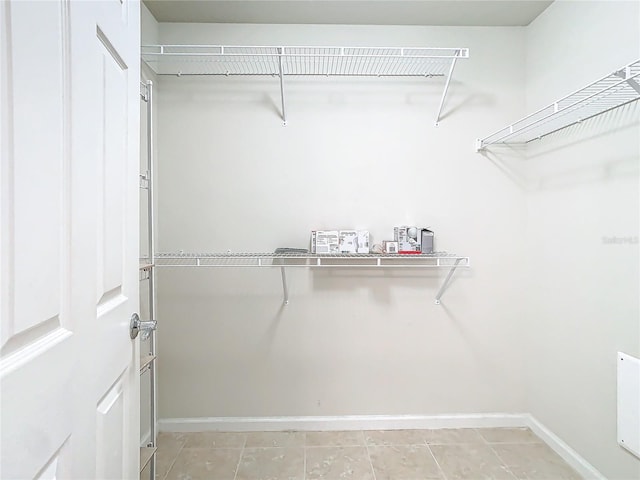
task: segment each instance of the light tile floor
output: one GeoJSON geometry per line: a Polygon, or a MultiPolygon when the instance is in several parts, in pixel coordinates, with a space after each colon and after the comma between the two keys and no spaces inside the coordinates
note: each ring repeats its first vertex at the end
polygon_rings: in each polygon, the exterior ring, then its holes
{"type": "MultiPolygon", "coordinates": [[[[160,433],[158,440],[157,467],[156,480],[424,480],[428,479],[453,480],[517,480],[572,480],[582,478],[527,428],[494,428],[488,429],[459,429],[317,432],[264,432],[242,433],[206,432],[198,433],[160,433]]],[[[148,471],[144,470],[140,479],[149,479],[148,471]]]]}

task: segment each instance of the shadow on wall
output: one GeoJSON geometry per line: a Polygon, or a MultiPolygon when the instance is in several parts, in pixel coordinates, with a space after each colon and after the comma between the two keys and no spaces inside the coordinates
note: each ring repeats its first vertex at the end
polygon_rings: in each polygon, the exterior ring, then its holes
{"type": "Polygon", "coordinates": [[[502,145],[493,145],[479,153],[493,163],[518,186],[529,192],[562,189],[574,186],[593,184],[616,179],[637,177],[640,173],[640,102],[635,102],[573,125],[526,144],[502,145]]]}
{"type": "MultiPolygon", "coordinates": [[[[442,286],[449,271],[448,269],[418,269],[414,271],[386,269],[353,269],[341,268],[336,270],[328,269],[311,271],[312,289],[316,291],[335,292],[353,291],[367,289],[370,293],[371,300],[381,304],[391,304],[394,297],[392,293],[394,289],[401,291],[417,291],[421,295],[425,295],[431,302],[442,286]],[[388,281],[393,278],[393,282],[388,281]]],[[[467,277],[473,275],[472,269],[458,268],[455,272],[443,293],[446,298],[446,291],[454,285],[459,278],[467,277]]]]}
{"type": "MultiPolygon", "coordinates": [[[[378,108],[383,105],[437,106],[440,102],[444,86],[444,79],[399,78],[336,78],[331,77],[310,79],[288,78],[284,81],[285,98],[301,105],[374,105],[378,108]]],[[[246,104],[265,105],[280,114],[280,90],[278,78],[233,78],[232,82],[225,78],[182,78],[163,77],[160,84],[163,89],[162,100],[183,105],[195,104],[199,106],[216,104],[221,105],[246,104]]],[[[461,82],[451,81],[445,104],[442,119],[472,102],[473,105],[487,105],[491,103],[490,96],[469,95],[465,84],[461,82]],[[447,104],[454,104],[452,108],[447,108],[447,104]]]]}

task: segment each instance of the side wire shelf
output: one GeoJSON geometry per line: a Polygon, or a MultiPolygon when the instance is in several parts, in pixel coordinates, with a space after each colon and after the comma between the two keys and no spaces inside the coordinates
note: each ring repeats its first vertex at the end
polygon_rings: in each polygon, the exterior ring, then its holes
{"type": "Polygon", "coordinates": [[[141,47],[142,58],[157,75],[193,76],[271,76],[279,78],[282,104],[282,120],[286,126],[286,120],[284,78],[292,76],[344,76],[367,77],[442,77],[446,79],[436,119],[438,123],[456,60],[469,58],[469,48],[386,47],[250,46],[194,45],[146,45],[141,47]]]}
{"type": "Polygon", "coordinates": [[[406,269],[449,268],[449,272],[435,298],[435,303],[440,305],[440,300],[443,294],[451,280],[453,274],[458,267],[470,267],[470,258],[442,252],[431,254],[388,255],[368,254],[328,254],[270,253],[161,253],[155,255],[155,268],[175,268],[179,267],[196,268],[200,267],[219,268],[236,268],[275,267],[281,269],[284,297],[284,303],[288,305],[288,290],[285,269],[290,268],[383,268],[406,269]]]}
{"type": "Polygon", "coordinates": [[[570,94],[506,127],[501,129],[486,137],[476,141],[476,151],[480,151],[491,145],[500,144],[525,144],[629,103],[640,99],[640,60],[637,60],[590,84],[585,87],[570,94]]]}

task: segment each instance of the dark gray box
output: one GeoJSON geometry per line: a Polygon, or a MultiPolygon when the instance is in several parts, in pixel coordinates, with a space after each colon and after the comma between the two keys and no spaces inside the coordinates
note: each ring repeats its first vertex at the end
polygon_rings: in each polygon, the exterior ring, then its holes
{"type": "Polygon", "coordinates": [[[434,232],[430,230],[426,229],[421,229],[419,233],[420,242],[421,246],[421,253],[428,254],[433,253],[434,249],[434,232]]]}

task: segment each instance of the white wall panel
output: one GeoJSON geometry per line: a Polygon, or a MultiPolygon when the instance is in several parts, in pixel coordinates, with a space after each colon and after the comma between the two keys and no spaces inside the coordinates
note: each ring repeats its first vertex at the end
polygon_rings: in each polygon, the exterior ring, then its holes
{"type": "MultiPolygon", "coordinates": [[[[529,144],[523,178],[528,187],[527,276],[527,359],[526,363],[527,411],[571,446],[607,478],[636,478],[640,476],[640,462],[618,446],[616,439],[616,353],[622,350],[636,357],[640,352],[640,334],[638,294],[640,290],[640,251],[638,241],[640,229],[640,102],[636,102],[529,144]]],[[[527,28],[527,102],[530,112],[585,85],[640,57],[640,3],[612,1],[589,2],[556,1],[527,28]]]]}
{"type": "Polygon", "coordinates": [[[519,351],[522,346],[522,291],[519,280],[525,216],[525,196],[519,185],[473,151],[476,136],[524,113],[524,31],[519,28],[457,28],[160,24],[161,42],[176,43],[453,46],[470,48],[470,60],[458,62],[440,126],[433,126],[443,84],[442,79],[395,79],[287,78],[287,125],[283,127],[279,115],[279,84],[274,78],[160,78],[158,91],[158,251],[268,251],[280,246],[307,247],[311,229],[356,227],[369,229],[376,243],[393,237],[393,226],[408,223],[434,227],[437,248],[471,256],[472,269],[458,273],[439,307],[432,301],[447,271],[409,273],[405,271],[301,270],[289,273],[290,304],[283,308],[280,274],[277,270],[158,271],[160,417],[380,414],[429,414],[471,412],[522,411],[524,400],[519,351]]]}

